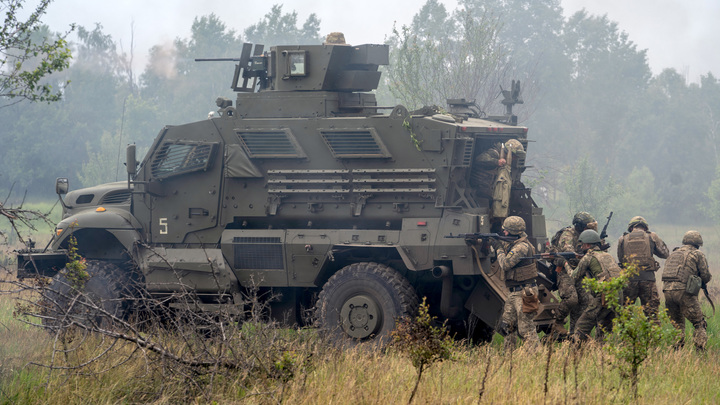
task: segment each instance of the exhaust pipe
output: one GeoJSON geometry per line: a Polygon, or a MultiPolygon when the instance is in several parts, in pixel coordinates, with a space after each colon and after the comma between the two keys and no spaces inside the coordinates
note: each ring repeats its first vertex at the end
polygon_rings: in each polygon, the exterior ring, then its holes
{"type": "Polygon", "coordinates": [[[442,315],[447,318],[455,318],[461,313],[461,307],[458,305],[453,306],[453,277],[452,270],[447,266],[442,265],[434,267],[431,271],[432,274],[435,278],[442,279],[442,290],[440,308],[442,315]]]}

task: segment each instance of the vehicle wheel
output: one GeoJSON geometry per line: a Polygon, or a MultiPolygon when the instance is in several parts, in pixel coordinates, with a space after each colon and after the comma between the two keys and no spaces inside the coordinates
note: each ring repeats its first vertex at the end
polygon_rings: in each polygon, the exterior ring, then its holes
{"type": "Polygon", "coordinates": [[[323,287],[316,305],[317,320],[322,332],[332,340],[338,342],[359,342],[373,340],[385,344],[389,339],[390,333],[395,327],[396,320],[403,316],[415,314],[418,307],[418,297],[414,289],[402,275],[394,269],[382,264],[368,262],[364,263],[355,263],[345,267],[331,277],[323,287]]]}
{"type": "Polygon", "coordinates": [[[127,299],[129,290],[129,279],[128,274],[115,265],[107,262],[92,260],[87,260],[85,269],[89,277],[84,281],[74,281],[70,278],[65,270],[54,276],[51,285],[46,288],[45,299],[46,303],[43,318],[44,326],[54,331],[60,330],[74,326],[80,326],[87,329],[112,327],[113,318],[123,319],[128,315],[129,307],[127,299]]]}

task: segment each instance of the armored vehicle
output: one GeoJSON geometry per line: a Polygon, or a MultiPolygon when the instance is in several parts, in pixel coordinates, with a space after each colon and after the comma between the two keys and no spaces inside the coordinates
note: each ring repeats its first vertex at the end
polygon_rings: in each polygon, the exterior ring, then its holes
{"type": "MultiPolygon", "coordinates": [[[[487,118],[469,100],[449,100],[447,113],[436,107],[410,112],[404,106],[379,107],[373,92],[380,80],[379,66],[389,64],[389,46],[330,44],[306,46],[275,46],[266,51],[259,45],[245,44],[235,66],[232,88],[238,93],[236,102],[219,97],[217,113],[197,122],[162,128],[141,164],[136,163],[134,144],[127,148],[128,181],[68,192],[67,179],[59,178],[56,187],[64,207],[64,215],[48,248],[23,250],[18,257],[19,277],[48,276],[61,283],[71,235],[75,237],[79,254],[86,258],[90,275],[104,281],[84,285],[97,296],[116,300],[123,283],[137,279],[148,293],[172,303],[173,293],[192,290],[198,310],[213,311],[243,306],[243,293],[250,287],[272,292],[280,298],[268,303],[272,316],[294,324],[315,323],[335,338],[359,341],[387,338],[398,318],[416,311],[420,297],[426,297],[432,313],[459,331],[487,338],[497,325],[507,293],[487,243],[471,243],[451,235],[498,232],[503,218],[492,215],[492,200],[483,179],[493,180],[496,170],[478,165],[481,154],[514,138],[527,150],[527,127],[518,126],[511,106],[519,101],[519,83],[505,93],[506,114],[487,118]]],[[[530,240],[540,247],[546,242],[545,218],[521,180],[525,159],[521,156],[511,161],[512,180],[505,214],[524,218],[530,240]]],[[[542,327],[551,324],[554,302],[547,279],[541,276],[541,309],[536,322],[542,327]]]]}

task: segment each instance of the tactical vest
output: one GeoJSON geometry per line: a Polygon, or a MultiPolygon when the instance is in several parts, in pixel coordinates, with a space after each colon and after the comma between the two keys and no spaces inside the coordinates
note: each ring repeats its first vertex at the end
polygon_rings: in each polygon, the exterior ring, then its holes
{"type": "Polygon", "coordinates": [[[694,275],[694,270],[687,265],[687,260],[692,249],[679,248],[672,252],[666,261],[665,264],[662,275],[662,281],[667,282],[679,282],[686,285],[690,275],[694,275]]]}
{"type": "MultiPolygon", "coordinates": [[[[574,233],[573,244],[574,252],[579,254],[580,250],[580,245],[577,239],[578,235],[575,231],[573,226],[568,226],[561,229],[551,238],[551,242],[550,251],[555,253],[559,252],[563,252],[559,245],[561,237],[566,231],[570,231],[574,233]]],[[[579,262],[580,258],[571,258],[566,260],[573,268],[577,266],[579,262]]]]}
{"type": "Polygon", "coordinates": [[[628,233],[623,236],[624,246],[624,258],[620,258],[623,262],[623,264],[627,263],[636,265],[639,271],[657,271],[657,265],[653,257],[650,239],[650,233],[642,230],[635,230],[632,232],[628,233]]]}
{"type": "Polygon", "coordinates": [[[598,252],[592,255],[598,260],[602,269],[601,274],[596,278],[600,281],[607,281],[614,278],[619,277],[621,270],[620,268],[614,259],[609,253],[605,252],[598,252]]]}
{"type": "MultiPolygon", "coordinates": [[[[537,276],[537,267],[535,259],[526,259],[520,261],[516,266],[506,271],[505,276],[505,280],[510,282],[519,283],[529,281],[535,279],[537,276]]],[[[512,250],[512,248],[521,243],[526,243],[530,248],[529,256],[535,255],[535,250],[531,243],[527,240],[526,236],[510,243],[507,249],[508,253],[512,250]]]]}

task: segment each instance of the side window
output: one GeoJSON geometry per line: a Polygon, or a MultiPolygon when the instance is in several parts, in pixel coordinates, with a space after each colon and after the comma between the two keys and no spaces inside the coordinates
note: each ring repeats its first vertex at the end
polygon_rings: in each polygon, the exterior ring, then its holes
{"type": "Polygon", "coordinates": [[[152,177],[159,180],[173,176],[199,171],[205,171],[211,166],[215,149],[217,149],[217,143],[206,143],[185,141],[165,142],[157,151],[151,163],[151,171],[152,177]]]}

